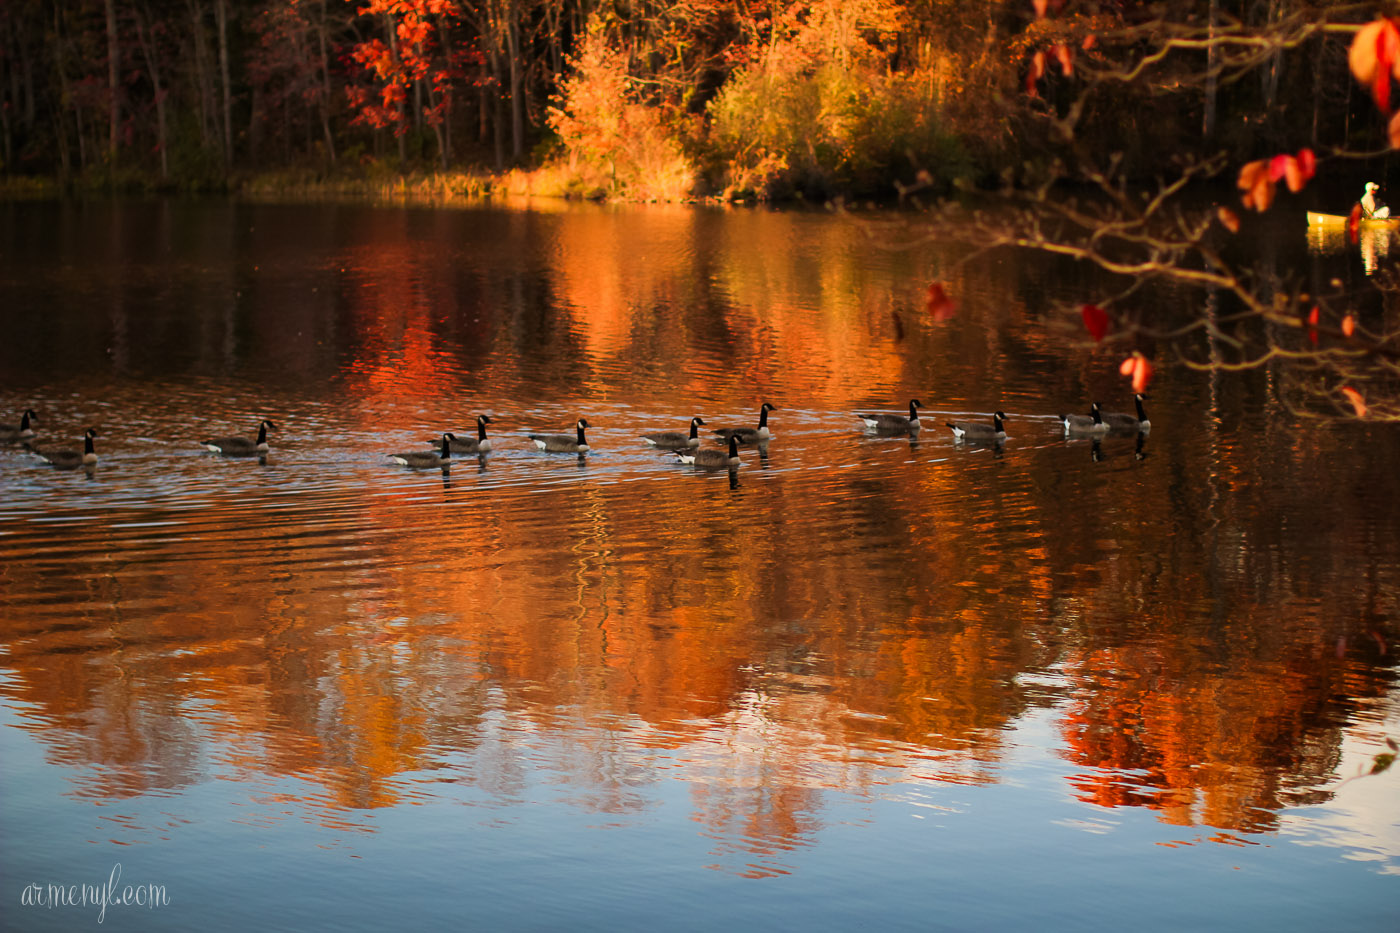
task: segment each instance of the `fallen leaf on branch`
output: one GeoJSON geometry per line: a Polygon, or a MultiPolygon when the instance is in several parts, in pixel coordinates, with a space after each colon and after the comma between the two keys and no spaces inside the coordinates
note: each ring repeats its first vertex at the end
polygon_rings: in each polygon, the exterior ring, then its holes
{"type": "Polygon", "coordinates": [[[1120,365],[1120,374],[1131,377],[1131,385],[1135,393],[1144,393],[1153,375],[1153,369],[1151,363],[1139,351],[1134,351],[1133,355],[1125,359],[1120,365]]]}
{"type": "Polygon", "coordinates": [[[1358,418],[1363,418],[1367,416],[1368,409],[1360,392],[1350,387],[1343,387],[1341,390],[1352,405],[1358,418]]]}
{"type": "Polygon", "coordinates": [[[1270,176],[1270,169],[1268,160],[1257,160],[1244,165],[1241,169],[1237,183],[1240,190],[1244,192],[1242,200],[1245,207],[1261,212],[1266,211],[1272,202],[1276,185],[1270,176]]]}
{"type": "Polygon", "coordinates": [[[1311,150],[1306,148],[1299,151],[1297,155],[1279,154],[1268,160],[1268,177],[1271,182],[1285,181],[1290,191],[1299,192],[1315,174],[1316,159],[1311,150]]]}
{"type": "Polygon", "coordinates": [[[1297,159],[1305,174],[1308,179],[1314,177],[1316,170],[1316,157],[1314,153],[1310,148],[1304,147],[1297,152],[1297,159]]]}
{"type": "Polygon", "coordinates": [[[1353,74],[1360,83],[1369,88],[1378,107],[1385,114],[1390,114],[1390,83],[1392,75],[1400,65],[1400,33],[1393,20],[1382,18],[1365,25],[1355,35],[1348,54],[1348,61],[1353,74]]]}
{"type": "Polygon", "coordinates": [[[1297,160],[1293,157],[1286,157],[1284,176],[1285,183],[1290,191],[1296,193],[1304,187],[1308,179],[1303,172],[1297,160]]]}

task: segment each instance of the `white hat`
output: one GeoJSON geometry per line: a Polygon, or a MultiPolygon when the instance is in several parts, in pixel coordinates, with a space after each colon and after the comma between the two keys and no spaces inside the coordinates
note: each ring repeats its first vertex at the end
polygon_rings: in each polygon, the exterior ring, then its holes
{"type": "Polygon", "coordinates": [[[1369,192],[1379,190],[1379,185],[1373,182],[1367,182],[1365,186],[1365,190],[1369,192]]]}

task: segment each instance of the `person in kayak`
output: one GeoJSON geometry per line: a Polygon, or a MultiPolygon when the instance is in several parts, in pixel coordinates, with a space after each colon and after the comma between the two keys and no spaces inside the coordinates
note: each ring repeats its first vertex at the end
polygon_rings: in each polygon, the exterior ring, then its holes
{"type": "Polygon", "coordinates": [[[1362,218],[1367,219],[1384,219],[1390,217],[1390,210],[1376,194],[1379,190],[1379,185],[1373,182],[1367,182],[1365,186],[1365,192],[1359,202],[1362,209],[1362,218]]]}

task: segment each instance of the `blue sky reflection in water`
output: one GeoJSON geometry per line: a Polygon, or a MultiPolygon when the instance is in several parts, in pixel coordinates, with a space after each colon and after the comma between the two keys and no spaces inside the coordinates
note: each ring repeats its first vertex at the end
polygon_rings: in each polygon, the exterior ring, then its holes
{"type": "MultiPolygon", "coordinates": [[[[1150,437],[1066,442],[1053,420],[1059,410],[1131,409],[1114,350],[1082,347],[1063,313],[1094,280],[1083,269],[1005,254],[958,266],[934,249],[888,250],[860,220],[809,213],[584,207],[532,212],[143,204],[0,207],[0,414],[40,411],[40,443],[100,429],[98,469],[57,475],[16,447],[0,448],[3,894],[14,905],[27,883],[97,883],[120,862],[123,882],[165,884],[173,903],[155,910],[109,909],[104,928],[375,928],[401,923],[508,928],[889,928],[1327,927],[1392,917],[1400,863],[1395,775],[1344,781],[1398,736],[1394,676],[1400,566],[1399,445],[1392,429],[1299,421],[1270,394],[1272,373],[1210,378],[1158,354],[1150,437]],[[768,447],[745,450],[737,474],[697,472],[641,444],[642,432],[754,423],[760,401],[776,403],[768,447]],[[442,472],[396,469],[383,454],[424,447],[445,428],[470,435],[478,411],[492,414],[495,451],[442,472]],[[263,416],[279,424],[267,462],[222,460],[199,449],[202,436],[252,430],[263,416]],[[916,396],[929,426],[916,440],[863,434],[854,410],[904,411],[916,396]],[[1007,411],[1004,448],[957,446],[941,424],[1007,411]],[[526,433],[567,431],[580,415],[592,423],[588,458],[536,453],[526,433]],[[956,318],[936,324],[919,313],[930,280],[945,279],[962,301],[956,318]]],[[[91,921],[82,908],[23,908],[0,913],[7,928],[62,929],[91,921]]],[[[1301,231],[1287,260],[1325,276],[1364,275],[1355,255],[1306,255],[1301,231]]],[[[1142,313],[1174,314],[1190,296],[1158,294],[1142,313]]]]}

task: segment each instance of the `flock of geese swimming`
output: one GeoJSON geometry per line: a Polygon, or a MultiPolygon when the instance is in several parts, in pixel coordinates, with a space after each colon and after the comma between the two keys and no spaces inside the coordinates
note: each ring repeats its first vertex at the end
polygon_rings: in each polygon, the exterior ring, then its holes
{"type": "MultiPolygon", "coordinates": [[[[679,462],[709,469],[733,468],[740,463],[739,445],[763,444],[772,436],[768,424],[769,413],[779,409],[766,401],[761,404],[757,427],[724,427],[712,431],[722,448],[702,448],[698,429],[707,423],[698,416],[691,418],[688,432],[670,431],[641,435],[642,440],[652,447],[674,451],[679,462]]],[[[1110,433],[1145,434],[1151,429],[1142,394],[1135,395],[1136,414],[1102,412],[1099,402],[1092,402],[1089,415],[1065,414],[1057,416],[1067,436],[1097,438],[1110,433]]],[[[27,408],[18,424],[0,424],[0,443],[22,443],[46,463],[57,469],[93,468],[98,461],[94,441],[99,433],[91,427],[83,434],[83,450],[45,450],[33,447],[35,411],[27,408]]],[[[484,413],[477,418],[475,439],[444,432],[436,449],[388,454],[389,461],[412,468],[449,468],[452,454],[484,455],[493,448],[486,428],[493,420],[484,413]]],[[[208,451],[228,457],[258,457],[269,453],[268,430],[277,430],[274,421],[262,419],[254,437],[237,435],[210,438],[200,442],[208,451]]],[[[916,398],[909,402],[909,415],[885,413],[857,413],[866,430],[881,434],[908,434],[916,437],[923,427],[918,413],[923,404],[916,398]]],[[[996,410],[990,423],[961,421],[945,422],[957,442],[972,444],[999,444],[1006,438],[1004,413],[996,410]]],[[[588,421],[580,417],[572,434],[527,434],[540,451],[585,455],[590,449],[586,436],[588,421]]]]}

